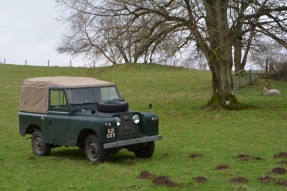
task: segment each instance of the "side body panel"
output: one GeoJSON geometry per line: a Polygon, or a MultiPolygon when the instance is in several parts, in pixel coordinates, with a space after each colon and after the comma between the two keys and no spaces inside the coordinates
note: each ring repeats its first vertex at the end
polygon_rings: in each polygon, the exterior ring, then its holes
{"type": "Polygon", "coordinates": [[[77,141],[80,134],[84,131],[92,131],[96,133],[99,140],[101,142],[113,141],[117,139],[117,137],[115,137],[107,139],[106,136],[106,128],[115,128],[116,130],[116,120],[113,118],[109,118],[101,119],[97,117],[92,115],[88,116],[84,116],[73,115],[70,119],[70,132],[69,145],[75,145],[77,141]]]}
{"type": "Polygon", "coordinates": [[[69,124],[70,120],[70,116],[68,112],[53,112],[49,111],[47,117],[46,122],[47,130],[47,134],[46,134],[48,142],[52,143],[56,145],[67,145],[68,141],[70,137],[70,128],[69,124]]]}
{"type": "Polygon", "coordinates": [[[140,113],[140,120],[141,118],[140,126],[140,130],[145,136],[149,136],[158,135],[159,131],[159,119],[157,115],[153,113],[140,113]]]}

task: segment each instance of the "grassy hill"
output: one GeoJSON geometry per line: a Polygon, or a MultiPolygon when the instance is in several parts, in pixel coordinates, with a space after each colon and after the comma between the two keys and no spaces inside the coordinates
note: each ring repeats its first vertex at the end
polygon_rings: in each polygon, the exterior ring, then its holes
{"type": "Polygon", "coordinates": [[[0,101],[1,105],[0,114],[0,190],[128,190],[287,190],[287,157],[283,154],[287,152],[287,90],[286,83],[273,82],[272,87],[280,89],[282,95],[278,97],[265,97],[261,95],[260,87],[256,85],[249,86],[239,92],[238,98],[241,102],[255,106],[253,110],[233,111],[216,111],[208,112],[200,109],[208,100],[211,95],[211,77],[209,71],[199,71],[155,65],[121,65],[103,68],[88,69],[83,68],[40,67],[5,65],[0,65],[0,101]],[[24,78],[55,75],[80,76],[88,76],[116,83],[122,96],[129,102],[130,109],[135,110],[147,111],[149,103],[153,103],[153,112],[159,113],[160,121],[160,132],[165,139],[157,142],[153,158],[146,160],[135,158],[133,154],[126,151],[110,156],[104,164],[92,165],[77,148],[59,148],[53,149],[49,157],[36,157],[32,154],[31,145],[31,140],[19,135],[18,128],[19,85],[24,78]]]}

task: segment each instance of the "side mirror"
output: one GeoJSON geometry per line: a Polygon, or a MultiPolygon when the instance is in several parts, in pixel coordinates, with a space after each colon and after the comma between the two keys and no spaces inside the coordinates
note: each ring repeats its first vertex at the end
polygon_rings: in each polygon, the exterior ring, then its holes
{"type": "Polygon", "coordinates": [[[152,108],[152,104],[149,104],[149,108],[148,112],[149,114],[152,108]]]}

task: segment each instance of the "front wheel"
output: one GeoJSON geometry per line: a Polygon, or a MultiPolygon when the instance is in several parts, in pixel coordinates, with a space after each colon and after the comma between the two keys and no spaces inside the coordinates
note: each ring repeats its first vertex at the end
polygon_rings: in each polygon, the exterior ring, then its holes
{"type": "Polygon", "coordinates": [[[151,158],[154,152],[155,145],[154,142],[148,142],[146,145],[141,148],[134,151],[134,154],[137,156],[135,157],[144,158],[151,158]]]}
{"type": "Polygon", "coordinates": [[[33,132],[32,137],[32,149],[35,155],[40,156],[48,156],[50,152],[51,146],[44,141],[43,136],[40,130],[37,130],[33,132]]]}
{"type": "Polygon", "coordinates": [[[86,158],[92,162],[101,162],[105,160],[106,156],[105,151],[99,141],[96,135],[92,134],[92,135],[87,136],[84,147],[85,153],[86,158]]]}

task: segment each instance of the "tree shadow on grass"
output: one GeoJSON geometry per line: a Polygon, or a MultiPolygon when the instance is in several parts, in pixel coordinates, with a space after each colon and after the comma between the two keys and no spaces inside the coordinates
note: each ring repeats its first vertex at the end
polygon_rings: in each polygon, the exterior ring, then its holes
{"type": "Polygon", "coordinates": [[[64,160],[68,159],[73,160],[84,160],[86,159],[83,151],[77,148],[62,148],[58,147],[60,148],[55,148],[51,150],[50,155],[51,156],[55,159],[58,160],[64,160]]]}
{"type": "MultiPolygon", "coordinates": [[[[59,160],[59,161],[63,160],[67,160],[84,161],[88,161],[85,156],[84,151],[80,149],[75,147],[73,149],[72,147],[70,148],[58,147],[60,148],[56,148],[52,149],[49,156],[52,157],[53,157],[54,160],[59,160]]],[[[134,154],[132,153],[127,152],[123,151],[119,151],[118,153],[108,155],[108,156],[104,162],[105,163],[113,163],[125,165],[130,166],[134,165],[137,163],[141,163],[145,161],[149,161],[151,159],[140,159],[136,158],[134,154]]]]}

